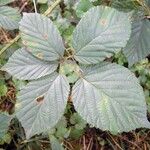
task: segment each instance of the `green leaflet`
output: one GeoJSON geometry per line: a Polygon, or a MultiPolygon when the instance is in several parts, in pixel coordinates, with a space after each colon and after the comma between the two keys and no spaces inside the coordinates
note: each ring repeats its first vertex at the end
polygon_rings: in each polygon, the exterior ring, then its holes
{"type": "Polygon", "coordinates": [[[76,13],[79,18],[81,18],[85,12],[86,12],[92,7],[93,7],[92,3],[88,0],[80,0],[78,4],[77,5],[76,9],[76,13]]]}
{"type": "Polygon", "coordinates": [[[116,64],[102,63],[100,65],[90,66],[86,68],[83,68],[84,76],[74,85],[72,94],[73,98],[73,102],[76,110],[83,118],[85,120],[91,125],[101,129],[110,131],[114,133],[123,132],[123,131],[127,132],[141,127],[150,127],[150,124],[147,119],[146,114],[146,104],[142,89],[136,77],[127,69],[123,67],[116,64]]]}
{"type": "Polygon", "coordinates": [[[76,60],[80,63],[85,64],[94,64],[98,63],[102,61],[106,58],[112,56],[112,55],[123,47],[125,47],[128,39],[129,39],[131,30],[131,24],[129,20],[128,14],[120,12],[112,8],[111,8],[103,6],[99,7],[94,7],[92,8],[84,15],[79,23],[76,28],[73,35],[73,47],[75,51],[75,55],[74,56],[76,60]]]}
{"type": "Polygon", "coordinates": [[[1,8],[0,6],[0,27],[2,27],[9,30],[17,29],[19,26],[18,22],[20,21],[21,17],[19,11],[17,9],[6,6],[2,6],[1,8]]]}
{"type": "Polygon", "coordinates": [[[7,92],[7,87],[4,80],[0,79],[0,97],[5,95],[7,92]]]}
{"type": "Polygon", "coordinates": [[[7,114],[0,113],[0,123],[1,121],[0,126],[0,138],[4,138],[2,137],[7,133],[9,125],[11,120],[11,116],[5,115],[7,114]]]}
{"type": "Polygon", "coordinates": [[[144,16],[140,17],[139,14],[136,13],[135,19],[133,21],[132,27],[132,31],[130,39],[127,44],[127,45],[123,50],[123,52],[127,58],[128,61],[130,66],[131,66],[135,63],[143,59],[150,54],[150,44],[149,40],[150,36],[150,21],[148,19],[144,19],[144,16]]]}
{"type": "Polygon", "coordinates": [[[74,127],[79,130],[81,130],[85,128],[86,127],[86,123],[81,117],[78,113],[74,113],[71,117],[70,119],[70,123],[76,126],[74,127]]]}
{"type": "Polygon", "coordinates": [[[67,78],[69,83],[74,83],[79,79],[80,73],[80,69],[78,65],[75,63],[77,62],[69,61],[70,60],[66,61],[60,64],[60,69],[59,73],[65,75],[67,78]]]}
{"type": "Polygon", "coordinates": [[[9,4],[10,3],[14,1],[15,0],[0,0],[0,6],[3,5],[9,4]]]}
{"type": "Polygon", "coordinates": [[[62,58],[64,53],[64,46],[62,40],[58,31],[50,19],[42,15],[34,13],[24,13],[23,18],[20,23],[20,27],[19,28],[21,32],[21,37],[23,41],[23,43],[28,50],[29,51],[35,56],[42,60],[51,61],[53,61],[58,60],[62,58]]]}
{"type": "Polygon", "coordinates": [[[19,120],[22,124],[26,132],[26,136],[28,140],[31,137],[36,134],[39,134],[45,131],[54,127],[62,116],[64,112],[66,106],[69,93],[69,85],[65,77],[56,73],[52,74],[52,75],[41,78],[41,79],[30,82],[26,87],[22,89],[19,96],[18,97],[18,102],[16,105],[17,112],[16,114],[19,120]]]}
{"type": "Polygon", "coordinates": [[[113,7],[121,11],[128,12],[132,11],[133,10],[139,9],[140,6],[139,5],[137,1],[135,0],[112,0],[111,5],[111,7],[113,7]]]}
{"type": "Polygon", "coordinates": [[[28,52],[26,48],[22,48],[20,49],[19,49],[11,56],[9,60],[5,66],[3,66],[1,70],[5,70],[6,71],[16,78],[22,80],[30,80],[37,79],[43,76],[45,76],[52,73],[56,70],[58,66],[58,62],[49,62],[43,61],[35,57],[31,54],[28,52]]]}
{"type": "Polygon", "coordinates": [[[65,150],[61,144],[59,143],[58,139],[53,136],[50,136],[50,141],[52,150],[65,150]]]}

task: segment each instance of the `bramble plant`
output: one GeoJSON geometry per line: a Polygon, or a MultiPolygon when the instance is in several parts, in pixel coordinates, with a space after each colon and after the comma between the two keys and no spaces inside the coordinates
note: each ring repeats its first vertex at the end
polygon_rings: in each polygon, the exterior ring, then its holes
{"type": "Polygon", "coordinates": [[[14,1],[15,0],[0,0],[0,27],[2,27],[9,30],[17,29],[19,26],[18,22],[20,21],[21,17],[20,13],[19,13],[18,9],[7,6],[5,6],[5,5],[10,3],[14,1]]]}
{"type": "Polygon", "coordinates": [[[16,115],[25,130],[27,139],[35,135],[46,131],[54,127],[61,118],[64,113],[67,103],[68,97],[70,97],[75,109],[84,120],[92,126],[100,129],[109,131],[115,134],[122,132],[127,132],[142,127],[150,128],[150,124],[147,119],[146,115],[147,111],[143,90],[134,74],[129,69],[114,63],[110,63],[107,58],[110,58],[122,48],[128,59],[130,65],[131,65],[147,56],[150,48],[148,38],[144,38],[142,34],[149,36],[150,22],[144,18],[140,17],[140,23],[140,27],[132,23],[132,33],[131,30],[131,13],[120,12],[116,9],[105,6],[97,6],[89,9],[87,13],[84,14],[77,26],[73,34],[72,43],[72,47],[65,47],[62,39],[58,31],[51,20],[49,18],[37,13],[24,13],[20,23],[19,29],[21,33],[22,42],[24,46],[16,51],[10,58],[6,65],[1,68],[6,71],[16,78],[23,80],[29,80],[30,82],[20,91],[16,105],[16,115]],[[137,36],[137,27],[140,31],[137,36]]]}

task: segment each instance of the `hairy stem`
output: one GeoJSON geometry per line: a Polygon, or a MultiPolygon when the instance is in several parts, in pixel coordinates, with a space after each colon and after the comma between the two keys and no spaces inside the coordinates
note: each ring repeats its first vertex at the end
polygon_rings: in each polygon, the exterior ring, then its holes
{"type": "MultiPolygon", "coordinates": [[[[20,35],[19,33],[16,37],[7,44],[6,45],[6,46],[1,49],[0,54],[1,55],[13,44],[19,40],[21,36],[20,35]]],[[[62,0],[57,0],[45,11],[44,15],[47,16],[50,14],[61,1],[62,0]]]]}

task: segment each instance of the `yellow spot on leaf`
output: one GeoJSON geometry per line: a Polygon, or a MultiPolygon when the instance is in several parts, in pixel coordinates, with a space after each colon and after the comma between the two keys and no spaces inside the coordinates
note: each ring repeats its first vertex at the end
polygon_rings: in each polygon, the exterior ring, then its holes
{"type": "Polygon", "coordinates": [[[27,45],[27,41],[24,41],[22,42],[25,47],[27,45]]]}
{"type": "Polygon", "coordinates": [[[102,26],[106,26],[107,24],[107,20],[105,19],[100,19],[100,23],[102,26]]]}
{"type": "Polygon", "coordinates": [[[109,102],[109,97],[107,95],[103,94],[102,93],[99,103],[100,109],[104,111],[103,112],[107,111],[107,107],[109,107],[109,103],[108,100],[109,102]]]}
{"type": "Polygon", "coordinates": [[[19,109],[21,107],[21,103],[16,103],[15,106],[16,109],[19,109]]]}
{"type": "Polygon", "coordinates": [[[39,53],[35,56],[41,59],[43,59],[43,54],[41,53],[39,53]]]}

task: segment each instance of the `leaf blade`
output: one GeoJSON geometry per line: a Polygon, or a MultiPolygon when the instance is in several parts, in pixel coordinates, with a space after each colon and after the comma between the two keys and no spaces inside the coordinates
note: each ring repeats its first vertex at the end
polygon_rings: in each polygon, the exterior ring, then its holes
{"type": "Polygon", "coordinates": [[[75,50],[75,59],[81,63],[86,64],[93,64],[98,63],[106,58],[111,56],[116,52],[126,45],[128,39],[129,39],[131,27],[128,17],[128,15],[122,12],[118,12],[118,11],[112,8],[102,6],[100,7],[94,7],[87,12],[83,17],[77,26],[73,34],[73,47],[75,50]]]}
{"type": "Polygon", "coordinates": [[[1,138],[7,133],[10,122],[11,121],[11,117],[5,114],[1,113],[0,116],[0,123],[1,121],[0,130],[0,138],[1,138]]]}
{"type": "Polygon", "coordinates": [[[10,30],[17,29],[19,26],[18,22],[19,22],[21,18],[19,11],[17,9],[6,6],[2,6],[1,8],[0,6],[0,27],[4,27],[2,28],[10,30]]]}
{"type": "Polygon", "coordinates": [[[65,150],[58,140],[58,139],[53,136],[50,136],[50,141],[52,150],[65,150]]]}
{"type": "Polygon", "coordinates": [[[19,101],[16,107],[18,106],[17,113],[16,115],[21,122],[26,132],[27,139],[28,138],[29,138],[36,134],[38,134],[49,129],[54,127],[62,116],[67,103],[67,99],[69,94],[69,85],[65,77],[56,73],[55,73],[51,75],[43,78],[39,80],[31,82],[31,83],[20,92],[20,96],[18,97],[19,101]]]}
{"type": "Polygon", "coordinates": [[[5,5],[10,3],[14,1],[15,0],[0,0],[0,5],[5,5]]]}
{"type": "Polygon", "coordinates": [[[50,74],[56,70],[58,65],[58,62],[48,62],[42,61],[39,59],[31,55],[25,48],[22,48],[18,50],[9,58],[9,60],[6,65],[3,66],[1,70],[5,70],[6,71],[16,78],[18,79],[25,80],[30,80],[37,79],[39,78],[47,75],[50,74]]]}
{"type": "MultiPolygon", "coordinates": [[[[131,66],[137,62],[143,59],[150,54],[150,44],[149,40],[150,34],[149,28],[150,30],[150,23],[148,19],[143,19],[143,15],[142,17],[140,16],[138,16],[138,18],[136,13],[136,16],[134,16],[139,19],[134,19],[133,22],[132,27],[132,31],[131,36],[128,42],[126,47],[123,49],[123,53],[124,53],[128,61],[130,66],[131,66]]],[[[142,15],[140,14],[138,14],[138,15],[142,15]]]]}
{"type": "Polygon", "coordinates": [[[65,49],[63,43],[63,42],[58,31],[50,19],[42,15],[35,13],[37,14],[31,13],[24,13],[23,18],[20,23],[20,25],[21,37],[25,46],[33,55],[43,60],[49,61],[53,61],[61,59],[63,57],[64,49],[65,49]]]}
{"type": "Polygon", "coordinates": [[[138,81],[132,73],[127,69],[119,65],[106,63],[102,63],[101,65],[91,66],[84,69],[85,76],[77,82],[73,88],[73,101],[76,111],[89,123],[94,126],[103,130],[108,130],[115,133],[122,132],[126,132],[142,127],[150,127],[150,123],[148,121],[146,117],[146,103],[144,98],[143,91],[138,81]]]}

